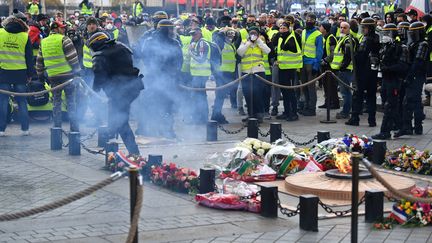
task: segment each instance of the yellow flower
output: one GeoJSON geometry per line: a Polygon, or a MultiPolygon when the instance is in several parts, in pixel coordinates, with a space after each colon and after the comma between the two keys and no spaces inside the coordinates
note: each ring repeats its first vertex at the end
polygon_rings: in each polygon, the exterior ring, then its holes
{"type": "Polygon", "coordinates": [[[410,208],[408,209],[406,209],[405,212],[406,214],[410,215],[412,211],[410,208]]]}
{"type": "Polygon", "coordinates": [[[404,208],[406,209],[410,208],[411,204],[408,200],[407,202],[405,202],[404,208]]]}

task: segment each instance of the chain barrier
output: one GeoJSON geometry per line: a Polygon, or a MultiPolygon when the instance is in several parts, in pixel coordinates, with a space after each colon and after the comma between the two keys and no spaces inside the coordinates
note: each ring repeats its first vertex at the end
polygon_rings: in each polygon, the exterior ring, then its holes
{"type": "Polygon", "coordinates": [[[282,214],[288,217],[292,217],[295,216],[300,213],[300,205],[299,203],[296,207],[296,210],[293,210],[288,208],[284,208],[281,203],[280,200],[278,193],[278,191],[275,191],[275,196],[277,199],[277,204],[279,209],[282,214]]]}
{"type": "Polygon", "coordinates": [[[261,135],[259,136],[266,137],[270,136],[270,130],[265,133],[261,131],[262,130],[258,128],[258,133],[261,135]]]}
{"type": "MultiPolygon", "coordinates": [[[[337,211],[333,209],[328,205],[324,203],[323,203],[320,199],[318,203],[327,213],[334,214],[338,217],[341,217],[346,215],[352,212],[352,208],[350,208],[346,210],[337,211]]],[[[357,206],[358,207],[365,202],[365,196],[363,196],[358,203],[357,206]]]]}
{"type": "Polygon", "coordinates": [[[74,194],[58,200],[41,206],[26,210],[14,213],[8,213],[0,215],[0,222],[9,221],[31,216],[37,214],[53,210],[71,203],[85,197],[90,195],[95,192],[111,184],[116,181],[120,178],[122,178],[125,173],[116,172],[106,179],[103,180],[98,183],[87,188],[74,194]]]}
{"type": "Polygon", "coordinates": [[[183,85],[180,85],[178,86],[186,90],[195,91],[215,91],[227,88],[237,83],[243,79],[250,75],[250,73],[248,73],[228,83],[221,86],[214,87],[208,88],[201,88],[191,87],[183,85]]]}
{"type": "Polygon", "coordinates": [[[297,146],[306,146],[313,143],[316,139],[317,141],[317,135],[316,135],[311,139],[305,142],[297,142],[291,138],[282,130],[282,133],[283,135],[288,141],[297,146]]]}
{"type": "Polygon", "coordinates": [[[259,191],[257,193],[247,196],[240,196],[240,200],[248,200],[253,199],[261,195],[259,191]]]}
{"type": "Polygon", "coordinates": [[[55,87],[40,91],[36,92],[28,92],[24,93],[18,92],[14,92],[6,90],[0,89],[0,94],[3,94],[18,97],[18,96],[22,97],[37,96],[43,95],[49,92],[56,91],[54,90],[60,89],[68,85],[73,82],[74,82],[74,79],[70,79],[65,82],[55,87]]]}
{"type": "Polygon", "coordinates": [[[231,135],[240,133],[241,132],[247,127],[245,124],[242,124],[242,127],[236,130],[230,131],[225,128],[221,125],[218,124],[218,127],[219,129],[227,134],[231,134],[231,135]]]}
{"type": "Polygon", "coordinates": [[[97,132],[98,130],[99,129],[95,129],[95,131],[91,132],[91,133],[81,140],[80,139],[80,143],[82,143],[93,138],[97,132]]]}
{"type": "Polygon", "coordinates": [[[83,149],[91,154],[98,155],[96,154],[104,155],[105,157],[106,152],[105,154],[105,149],[95,150],[93,150],[89,148],[83,143],[81,141],[80,145],[81,143],[81,146],[83,149]]]}
{"type": "Polygon", "coordinates": [[[328,73],[326,72],[330,72],[331,71],[326,71],[317,77],[305,83],[299,85],[287,86],[275,83],[264,78],[256,74],[254,74],[258,79],[267,84],[273,86],[283,89],[296,89],[308,86],[318,81],[322,78],[328,73]]]}

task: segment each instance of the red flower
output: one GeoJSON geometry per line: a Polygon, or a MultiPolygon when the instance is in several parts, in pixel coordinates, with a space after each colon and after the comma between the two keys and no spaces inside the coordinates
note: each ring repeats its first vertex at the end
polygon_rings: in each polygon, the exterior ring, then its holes
{"type": "Polygon", "coordinates": [[[176,164],[174,163],[170,163],[169,165],[169,169],[173,171],[176,170],[176,164]]]}

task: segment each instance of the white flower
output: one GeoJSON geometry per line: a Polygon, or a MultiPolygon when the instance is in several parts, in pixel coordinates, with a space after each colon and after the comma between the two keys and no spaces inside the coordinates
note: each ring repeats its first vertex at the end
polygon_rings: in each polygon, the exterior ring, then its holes
{"type": "Polygon", "coordinates": [[[264,150],[268,150],[271,149],[271,144],[270,143],[262,142],[262,147],[264,150]]]}
{"type": "Polygon", "coordinates": [[[263,149],[258,149],[256,153],[260,156],[263,156],[265,152],[265,150],[263,149]]]}

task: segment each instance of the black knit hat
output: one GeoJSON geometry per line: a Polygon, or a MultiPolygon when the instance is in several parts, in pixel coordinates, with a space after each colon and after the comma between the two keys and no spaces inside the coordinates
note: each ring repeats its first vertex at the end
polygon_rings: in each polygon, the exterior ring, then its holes
{"type": "Polygon", "coordinates": [[[42,14],[38,14],[36,18],[37,23],[38,22],[46,19],[47,21],[49,19],[46,15],[42,14]]]}
{"type": "Polygon", "coordinates": [[[327,33],[329,33],[331,29],[331,24],[327,22],[323,22],[322,24],[321,22],[321,26],[325,29],[327,33]]]}
{"type": "Polygon", "coordinates": [[[92,24],[99,25],[99,24],[96,18],[91,16],[87,19],[86,24],[87,25],[92,24]]]}

